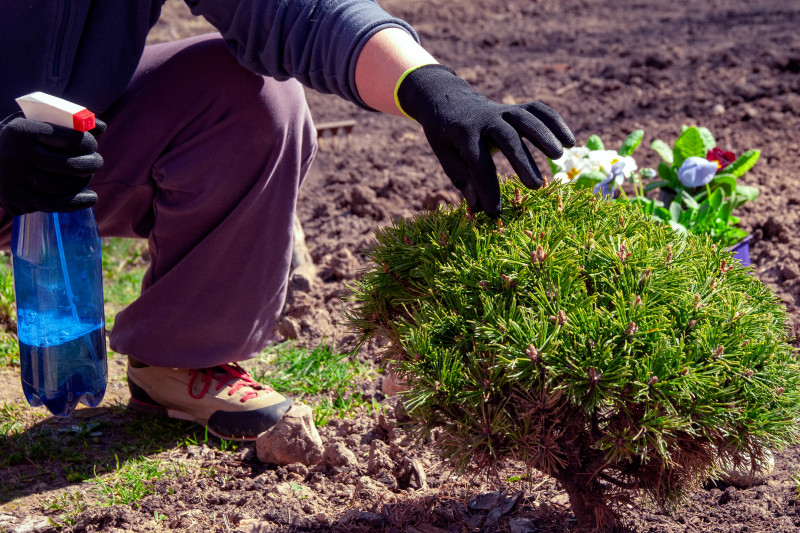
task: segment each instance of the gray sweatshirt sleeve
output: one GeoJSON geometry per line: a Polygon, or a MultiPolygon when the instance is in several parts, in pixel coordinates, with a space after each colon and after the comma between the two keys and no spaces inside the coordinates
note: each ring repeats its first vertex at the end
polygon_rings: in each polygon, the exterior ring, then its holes
{"type": "Polygon", "coordinates": [[[203,16],[220,31],[228,47],[242,65],[255,72],[278,79],[295,78],[305,85],[321,92],[336,94],[366,109],[371,109],[360,99],[355,86],[355,66],[357,57],[366,41],[378,31],[388,27],[398,27],[406,30],[419,42],[418,36],[409,24],[388,14],[373,0],[185,0],[194,14],[203,16]]]}

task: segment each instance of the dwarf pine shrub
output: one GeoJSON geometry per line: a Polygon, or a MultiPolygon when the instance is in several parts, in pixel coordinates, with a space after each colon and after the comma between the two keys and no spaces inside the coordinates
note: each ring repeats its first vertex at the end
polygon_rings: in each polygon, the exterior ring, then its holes
{"type": "Polygon", "coordinates": [[[561,184],[522,194],[518,182],[511,180],[501,185],[505,207],[499,219],[471,215],[464,203],[400,220],[376,232],[376,242],[368,254],[374,265],[354,286],[348,312],[350,322],[364,343],[375,335],[387,338],[386,363],[407,379],[411,389],[402,396],[420,437],[439,427],[434,444],[456,468],[490,471],[511,458],[556,478],[564,486],[581,526],[606,531],[620,525],[619,505],[637,494],[664,507],[674,505],[692,488],[716,473],[723,461],[760,466],[767,452],[797,441],[800,404],[798,361],[787,340],[785,312],[774,293],[729,254],[702,236],[683,236],[645,216],[637,206],[607,199],[561,184]]]}

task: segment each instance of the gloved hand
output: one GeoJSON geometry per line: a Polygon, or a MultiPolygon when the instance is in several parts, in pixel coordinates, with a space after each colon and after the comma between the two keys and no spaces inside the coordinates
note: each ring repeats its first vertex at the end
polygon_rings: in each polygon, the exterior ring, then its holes
{"type": "Polygon", "coordinates": [[[450,68],[439,64],[422,65],[410,72],[397,84],[396,101],[403,112],[421,124],[428,141],[448,177],[464,196],[473,212],[483,211],[493,217],[499,216],[502,207],[496,168],[491,155],[493,148],[497,148],[509,161],[523,184],[532,189],[540,188],[544,179],[522,138],[526,139],[551,159],[556,159],[562,155],[564,146],[570,147],[575,145],[575,137],[558,113],[540,102],[512,105],[501,104],[490,100],[476,91],[450,68]]]}
{"type": "Polygon", "coordinates": [[[90,132],[82,132],[63,127],[24,118],[18,113],[7,118],[0,125],[0,206],[10,215],[14,216],[36,211],[51,212],[69,212],[91,207],[97,200],[96,192],[86,189],[94,172],[102,166],[104,160],[97,152],[97,142],[94,136],[104,132],[106,124],[96,119],[96,127],[90,132]]]}

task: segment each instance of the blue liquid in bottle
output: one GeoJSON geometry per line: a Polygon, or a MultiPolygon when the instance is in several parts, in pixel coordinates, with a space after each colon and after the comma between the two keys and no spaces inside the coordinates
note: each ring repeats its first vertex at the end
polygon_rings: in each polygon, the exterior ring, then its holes
{"type": "Polygon", "coordinates": [[[45,405],[54,415],[69,415],[79,402],[95,408],[104,396],[107,379],[107,370],[99,235],[91,208],[71,213],[31,213],[15,218],[12,236],[12,248],[18,324],[22,386],[28,402],[33,406],[45,405]]]}

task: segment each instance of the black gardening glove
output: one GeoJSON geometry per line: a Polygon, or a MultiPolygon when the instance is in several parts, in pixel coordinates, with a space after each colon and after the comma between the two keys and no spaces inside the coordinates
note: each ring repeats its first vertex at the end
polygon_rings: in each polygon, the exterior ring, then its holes
{"type": "Polygon", "coordinates": [[[497,172],[490,153],[496,147],[507,158],[523,184],[532,189],[540,188],[544,179],[523,140],[523,136],[552,160],[562,156],[564,146],[570,147],[575,144],[574,136],[558,113],[540,102],[512,105],[499,104],[477,92],[451,69],[443,65],[433,64],[420,67],[407,74],[397,88],[397,100],[403,112],[421,124],[429,143],[448,177],[464,196],[473,212],[483,211],[493,217],[499,216],[502,207],[497,172]]]}
{"type": "Polygon", "coordinates": [[[94,136],[104,132],[106,124],[96,119],[96,127],[90,132],[82,132],[48,123],[23,118],[20,114],[10,116],[0,124],[0,206],[10,215],[14,216],[36,211],[51,212],[70,212],[90,207],[97,202],[96,192],[86,189],[94,172],[102,166],[104,160],[97,152],[97,142],[94,136]]]}

